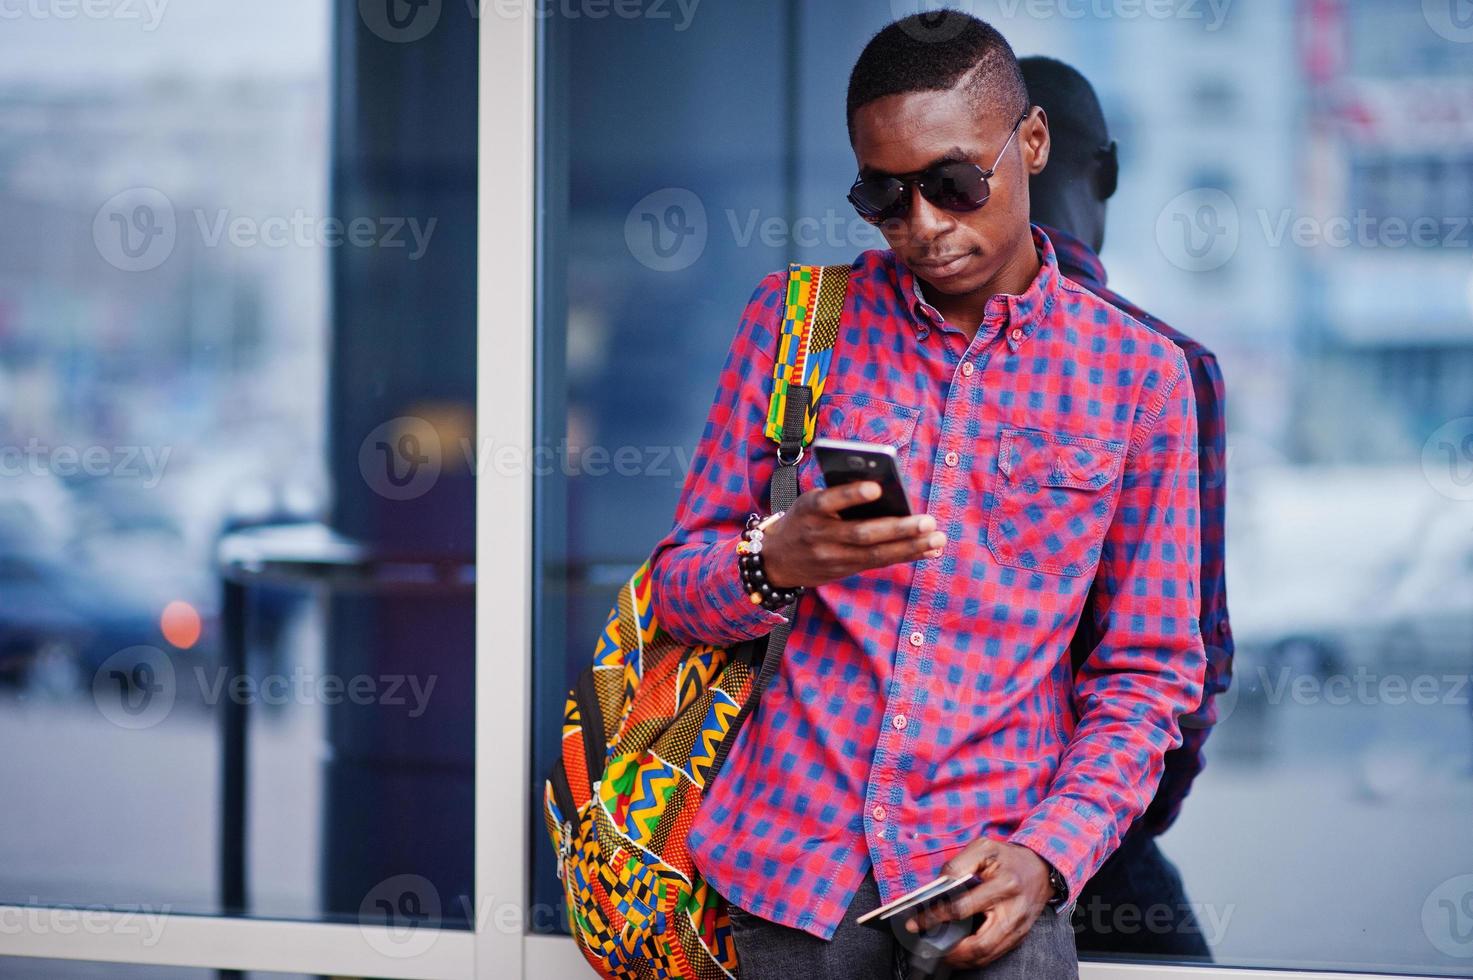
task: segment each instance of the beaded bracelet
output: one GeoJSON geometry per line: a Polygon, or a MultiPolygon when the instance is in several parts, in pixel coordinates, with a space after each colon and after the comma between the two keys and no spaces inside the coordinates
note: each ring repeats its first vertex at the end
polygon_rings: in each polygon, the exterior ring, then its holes
{"type": "Polygon", "coordinates": [[[779,612],[794,603],[804,591],[804,587],[781,588],[771,585],[766,579],[762,556],[764,530],[782,516],[784,512],[780,511],[764,519],[755,513],[749,515],[742,537],[737,546],[741,579],[751,602],[773,612],[779,612]]]}

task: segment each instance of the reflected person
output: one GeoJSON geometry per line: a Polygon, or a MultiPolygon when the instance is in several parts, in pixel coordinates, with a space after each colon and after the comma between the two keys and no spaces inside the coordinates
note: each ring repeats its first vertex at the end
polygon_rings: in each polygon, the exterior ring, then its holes
{"type": "MultiPolygon", "coordinates": [[[[1233,646],[1227,614],[1224,575],[1225,449],[1225,400],[1223,380],[1214,352],[1109,289],[1101,258],[1108,202],[1117,187],[1118,163],[1116,143],[1109,136],[1101,106],[1089,81],[1074,68],[1048,57],[1020,58],[1031,101],[1046,112],[1053,146],[1047,166],[1030,179],[1031,216],[1053,242],[1062,273],[1176,345],[1185,357],[1196,399],[1201,527],[1200,625],[1208,657],[1203,697],[1196,711],[1182,718],[1183,745],[1166,753],[1160,788],[1146,811],[1132,826],[1121,845],[1083,890],[1075,913],[1076,940],[1081,953],[1152,955],[1172,958],[1211,959],[1177,869],[1158,847],[1157,838],[1173,824],[1193,781],[1204,765],[1203,746],[1216,719],[1215,696],[1224,692],[1230,683],[1233,646]]],[[[1077,669],[1099,642],[1093,591],[1071,647],[1077,669]]]]}

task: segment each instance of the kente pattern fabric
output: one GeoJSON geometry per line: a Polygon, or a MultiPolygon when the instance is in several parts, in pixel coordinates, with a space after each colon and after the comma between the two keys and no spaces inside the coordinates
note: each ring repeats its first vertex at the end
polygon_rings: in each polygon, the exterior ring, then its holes
{"type": "Polygon", "coordinates": [[[830,267],[797,266],[789,272],[784,319],[774,366],[773,383],[765,432],[769,439],[781,443],[790,387],[795,384],[806,385],[812,392],[805,420],[802,442],[807,445],[814,437],[816,412],[829,366],[850,269],[846,266],[830,267]]]}

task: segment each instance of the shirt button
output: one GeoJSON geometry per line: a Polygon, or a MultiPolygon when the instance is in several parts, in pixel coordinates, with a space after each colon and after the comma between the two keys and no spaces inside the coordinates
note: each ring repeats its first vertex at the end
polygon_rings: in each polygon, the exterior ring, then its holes
{"type": "Polygon", "coordinates": [[[945,454],[944,459],[947,466],[955,467],[959,461],[959,455],[954,451],[950,451],[945,454]]]}
{"type": "Polygon", "coordinates": [[[1010,339],[1014,342],[1020,342],[1023,338],[1024,334],[1021,328],[1014,328],[1010,334],[1010,339]]]}
{"type": "Polygon", "coordinates": [[[963,375],[969,377],[973,374],[975,368],[973,362],[967,361],[962,364],[961,369],[963,375]]]}
{"type": "Polygon", "coordinates": [[[898,714],[893,717],[892,722],[893,727],[899,731],[903,731],[907,726],[907,719],[905,715],[901,714],[898,714]]]}
{"type": "Polygon", "coordinates": [[[924,634],[920,631],[915,631],[910,634],[910,643],[914,646],[921,646],[924,642],[924,634]]]}
{"type": "Polygon", "coordinates": [[[879,822],[883,822],[886,818],[887,812],[884,806],[877,805],[872,810],[872,817],[879,822]]]}

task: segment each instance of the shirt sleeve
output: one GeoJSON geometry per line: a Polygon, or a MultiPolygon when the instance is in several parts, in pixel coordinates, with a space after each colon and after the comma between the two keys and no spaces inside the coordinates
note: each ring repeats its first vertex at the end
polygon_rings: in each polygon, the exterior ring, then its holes
{"type": "Polygon", "coordinates": [[[724,646],[764,635],[787,618],[751,602],[741,583],[736,548],[749,512],[767,513],[768,488],[776,463],[776,446],[764,434],[778,333],[785,302],[786,276],[776,272],[761,282],[745,309],[721,371],[716,393],[679,497],[673,527],[656,546],[651,557],[652,602],[659,625],[680,643],[724,646]]]}
{"type": "Polygon", "coordinates": [[[1157,410],[1144,412],[1127,453],[1115,514],[1106,535],[1096,578],[1100,641],[1075,676],[1074,699],[1078,722],[1048,794],[1024,819],[1008,840],[1031,848],[1064,875],[1070,903],[1146,807],[1160,780],[1164,753],[1180,743],[1179,717],[1198,706],[1202,692],[1205,654],[1198,621],[1199,502],[1194,401],[1179,351],[1172,380],[1162,386],[1157,410]]]}
{"type": "Polygon", "coordinates": [[[1205,766],[1204,746],[1219,717],[1214,699],[1230,687],[1233,644],[1227,611],[1225,572],[1226,452],[1225,417],[1226,402],[1225,387],[1217,359],[1208,352],[1189,358],[1198,427],[1201,546],[1200,624],[1207,655],[1202,702],[1197,709],[1181,718],[1182,744],[1166,754],[1159,790],[1139,823],[1143,832],[1157,837],[1173,825],[1195,780],[1205,766]]]}

